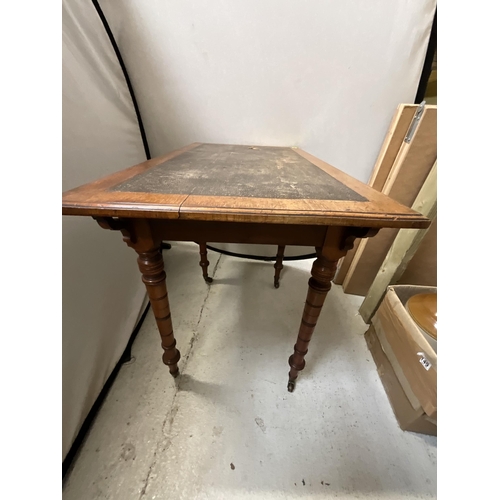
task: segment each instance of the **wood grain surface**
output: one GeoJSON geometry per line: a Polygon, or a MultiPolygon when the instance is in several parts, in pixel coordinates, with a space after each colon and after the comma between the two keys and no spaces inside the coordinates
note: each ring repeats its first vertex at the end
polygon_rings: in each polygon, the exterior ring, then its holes
{"type": "Polygon", "coordinates": [[[421,215],[300,149],[253,146],[213,145],[195,143],[167,155],[147,161],[67,192],[63,194],[63,215],[90,215],[96,217],[118,217],[160,219],[178,219],[255,223],[322,225],[369,227],[421,228],[429,226],[429,221],[421,215]],[[211,157],[213,162],[206,163],[211,157]]]}
{"type": "MultiPolygon", "coordinates": [[[[393,166],[385,182],[382,193],[404,205],[410,207],[414,201],[432,168],[437,157],[437,108],[433,106],[427,106],[424,112],[410,144],[403,143],[393,166]]],[[[386,227],[379,232],[376,238],[360,242],[342,284],[345,293],[363,296],[367,294],[368,290],[374,279],[398,232],[397,230],[386,227]]]]}

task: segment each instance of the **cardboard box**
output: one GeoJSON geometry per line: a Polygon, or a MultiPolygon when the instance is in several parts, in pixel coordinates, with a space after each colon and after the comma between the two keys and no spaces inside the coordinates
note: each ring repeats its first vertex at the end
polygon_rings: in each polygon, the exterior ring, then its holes
{"type": "Polygon", "coordinates": [[[365,337],[377,367],[400,427],[404,430],[436,435],[437,431],[437,355],[405,309],[405,304],[410,297],[418,293],[437,293],[437,288],[407,285],[395,285],[389,287],[381,304],[372,319],[372,324],[365,337]]]}

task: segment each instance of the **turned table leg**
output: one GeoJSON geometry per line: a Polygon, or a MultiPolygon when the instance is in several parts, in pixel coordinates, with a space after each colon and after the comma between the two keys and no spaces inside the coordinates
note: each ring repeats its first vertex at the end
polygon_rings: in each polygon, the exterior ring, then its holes
{"type": "Polygon", "coordinates": [[[164,269],[164,263],[160,248],[145,252],[138,252],[138,262],[140,270],[142,274],[142,280],[145,284],[152,308],[161,337],[161,345],[164,351],[162,358],[165,365],[167,365],[172,376],[176,377],[179,372],[177,364],[180,358],[180,353],[176,348],[176,341],[174,337],[170,309],[166,284],[166,275],[164,269]]]}
{"type": "MultiPolygon", "coordinates": [[[[125,242],[137,252],[139,266],[155,317],[162,341],[163,361],[169,368],[170,373],[175,377],[179,372],[177,364],[181,356],[176,347],[176,341],[174,337],[166,284],[166,277],[161,249],[161,235],[147,219],[126,219],[107,217],[93,217],[102,228],[121,231],[125,242]]],[[[289,374],[288,391],[293,392],[298,374],[305,366],[305,356],[327,293],[331,288],[331,284],[339,258],[345,255],[353,246],[355,239],[376,236],[378,229],[358,227],[348,228],[333,226],[328,228],[322,246],[316,247],[317,257],[313,264],[309,281],[309,287],[297,340],[294,346],[294,352],[289,359],[290,370],[289,374]]],[[[201,243],[200,248],[202,268],[205,272],[208,265],[206,258],[206,243],[201,243]]],[[[278,248],[278,256],[284,254],[284,246],[278,248]]],[[[277,264],[276,271],[281,270],[277,264]]]]}
{"type": "Polygon", "coordinates": [[[200,259],[201,257],[200,263],[199,263],[202,269],[203,277],[206,283],[212,283],[213,279],[212,278],[208,276],[208,267],[210,263],[209,262],[207,258],[207,249],[206,242],[202,242],[204,243],[199,243],[200,259]]]}
{"type": "Polygon", "coordinates": [[[318,251],[318,258],[314,261],[311,272],[312,276],[309,280],[309,287],[305,304],[301,323],[296,343],[294,346],[294,352],[289,359],[290,373],[289,371],[288,391],[293,392],[299,371],[303,370],[305,366],[305,356],[308,351],[308,346],[312,336],[325,299],[328,292],[331,288],[331,281],[335,272],[337,261],[329,259],[323,256],[318,251]]]}
{"type": "Polygon", "coordinates": [[[283,269],[283,260],[285,248],[285,246],[278,246],[278,249],[276,257],[276,261],[274,265],[275,270],[274,281],[274,286],[275,288],[279,288],[280,284],[279,282],[281,270],[283,269]]]}
{"type": "Polygon", "coordinates": [[[174,337],[170,309],[167,292],[163,258],[161,251],[162,241],[159,235],[155,234],[148,220],[144,219],[126,219],[93,217],[103,229],[121,231],[123,238],[127,245],[135,250],[138,255],[138,262],[143,282],[146,286],[147,292],[161,338],[161,345],[164,351],[162,358],[163,362],[167,365],[172,376],[175,377],[180,373],[177,364],[180,359],[180,353],[176,348],[176,341],[174,337]]]}

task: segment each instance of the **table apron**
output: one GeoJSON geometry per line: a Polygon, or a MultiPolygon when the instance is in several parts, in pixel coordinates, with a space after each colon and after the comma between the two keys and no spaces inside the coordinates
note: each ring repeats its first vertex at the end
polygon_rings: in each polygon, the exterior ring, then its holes
{"type": "Polygon", "coordinates": [[[324,244],[328,226],[306,225],[247,223],[203,221],[179,220],[166,220],[150,219],[151,228],[156,236],[166,241],[191,241],[198,242],[231,243],[266,244],[308,246],[320,247],[324,244]]]}

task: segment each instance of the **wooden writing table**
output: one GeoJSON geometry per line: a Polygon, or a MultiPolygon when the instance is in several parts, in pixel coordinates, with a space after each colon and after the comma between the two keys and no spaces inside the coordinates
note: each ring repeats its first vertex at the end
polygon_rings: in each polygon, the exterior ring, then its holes
{"type": "Polygon", "coordinates": [[[431,223],[428,219],[298,148],[205,144],[195,143],[165,156],[153,159],[69,191],[63,193],[63,215],[93,216],[102,228],[121,231],[124,241],[138,253],[138,262],[160,333],[164,361],[174,378],[179,372],[177,364],[180,358],[173,332],[161,247],[162,240],[315,246],[318,258],[313,263],[303,315],[293,353],[289,359],[290,368],[288,390],[293,392],[298,374],[305,366],[304,358],[339,259],[352,247],[355,239],[373,236],[381,228],[426,228],[431,223]]]}

